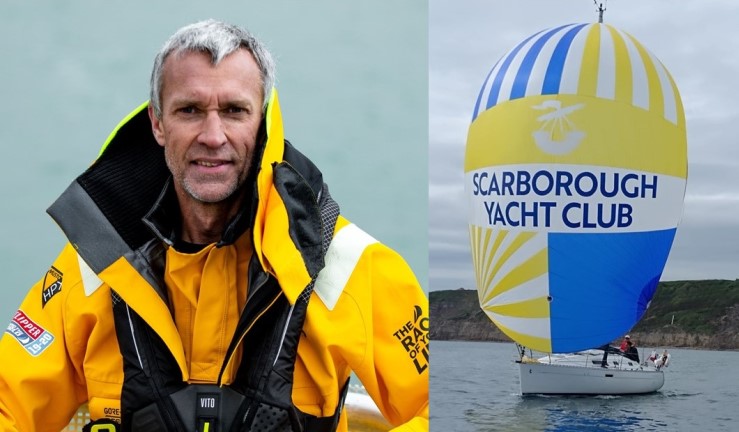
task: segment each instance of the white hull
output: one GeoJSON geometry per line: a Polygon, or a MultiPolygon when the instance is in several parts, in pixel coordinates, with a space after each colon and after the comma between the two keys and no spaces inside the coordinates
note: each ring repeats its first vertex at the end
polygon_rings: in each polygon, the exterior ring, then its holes
{"type": "Polygon", "coordinates": [[[593,395],[617,395],[650,393],[658,390],[664,385],[664,374],[661,370],[629,360],[614,354],[608,356],[609,364],[607,368],[600,366],[602,351],[592,350],[588,352],[568,355],[553,355],[534,360],[525,358],[519,361],[521,394],[570,394],[593,395]]]}

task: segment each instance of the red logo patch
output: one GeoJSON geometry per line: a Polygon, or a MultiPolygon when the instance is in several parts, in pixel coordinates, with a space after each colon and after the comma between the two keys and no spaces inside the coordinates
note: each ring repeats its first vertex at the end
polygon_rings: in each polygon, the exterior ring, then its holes
{"type": "Polygon", "coordinates": [[[36,356],[45,350],[54,340],[54,336],[32,320],[22,311],[18,309],[5,331],[15,338],[31,355],[36,356]]]}

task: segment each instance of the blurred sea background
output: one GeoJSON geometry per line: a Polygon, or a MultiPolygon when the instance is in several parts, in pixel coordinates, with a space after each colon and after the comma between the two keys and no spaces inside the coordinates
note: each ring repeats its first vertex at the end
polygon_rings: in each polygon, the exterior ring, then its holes
{"type": "Polygon", "coordinates": [[[210,17],[246,27],[267,44],[277,62],[277,82],[287,138],[318,165],[344,215],[374,237],[398,251],[413,268],[424,289],[428,290],[427,216],[428,146],[427,2],[396,2],[389,0],[366,2],[315,1],[211,2],[140,1],[118,2],[40,0],[35,2],[3,2],[0,6],[0,96],[0,141],[4,168],[0,173],[0,238],[4,241],[1,255],[0,322],[7,323],[30,287],[43,276],[63,246],[65,237],[44,210],[96,158],[99,148],[119,121],[148,97],[150,72],[154,57],[168,36],[184,25],[210,17]]]}

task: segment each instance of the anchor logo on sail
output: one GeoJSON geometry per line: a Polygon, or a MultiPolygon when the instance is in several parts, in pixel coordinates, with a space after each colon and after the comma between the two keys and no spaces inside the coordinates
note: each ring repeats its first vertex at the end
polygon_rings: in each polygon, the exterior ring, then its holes
{"type": "Polygon", "coordinates": [[[531,107],[537,110],[553,110],[536,118],[538,121],[543,122],[540,129],[532,134],[537,145],[544,152],[555,155],[563,155],[569,153],[577,147],[585,136],[584,132],[575,129],[575,124],[566,117],[570,114],[582,108],[585,104],[581,103],[565,107],[561,107],[561,101],[557,100],[546,100],[542,104],[531,107]]]}

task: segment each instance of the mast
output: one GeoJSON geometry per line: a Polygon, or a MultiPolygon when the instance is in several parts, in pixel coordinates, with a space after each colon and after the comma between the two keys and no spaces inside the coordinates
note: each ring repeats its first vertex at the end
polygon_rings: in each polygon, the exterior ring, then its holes
{"type": "Polygon", "coordinates": [[[597,11],[599,15],[599,19],[598,22],[602,24],[603,22],[603,15],[606,9],[607,4],[607,0],[606,1],[606,5],[605,7],[603,3],[598,4],[596,0],[593,0],[596,7],[597,7],[597,11]]]}

